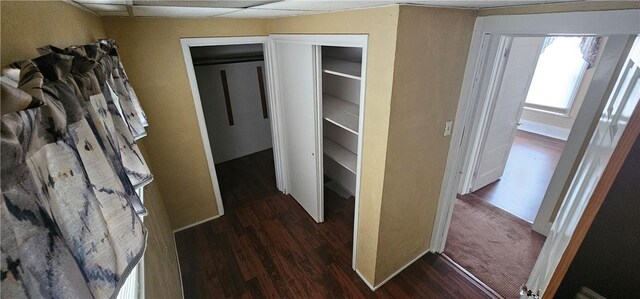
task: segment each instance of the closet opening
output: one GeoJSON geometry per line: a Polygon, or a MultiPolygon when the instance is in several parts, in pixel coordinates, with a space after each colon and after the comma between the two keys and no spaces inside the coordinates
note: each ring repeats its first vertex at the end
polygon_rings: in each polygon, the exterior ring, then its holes
{"type": "Polygon", "coordinates": [[[268,289],[282,283],[282,277],[306,277],[310,268],[325,271],[321,276],[350,275],[356,259],[360,171],[361,164],[367,36],[273,35],[268,37],[188,38],[181,41],[198,121],[220,215],[174,231],[186,297],[199,297],[220,283],[226,297],[239,297],[249,290],[235,282],[256,283],[268,289]],[[240,127],[244,122],[239,112],[252,113],[254,126],[249,128],[240,127]],[[239,94],[251,94],[251,107],[237,105],[239,94]],[[238,150],[229,146],[253,144],[264,141],[249,150],[238,150]],[[228,65],[238,68],[249,65],[247,72],[236,75],[228,65]],[[260,86],[258,66],[262,66],[264,85],[260,86]],[[254,274],[268,280],[255,281],[254,274]],[[239,134],[231,134],[238,128],[242,129],[239,134]],[[223,216],[222,205],[227,209],[223,216]]]}
{"type": "Polygon", "coordinates": [[[210,148],[219,190],[219,205],[228,210],[236,209],[268,196],[279,193],[276,182],[270,114],[267,96],[267,86],[264,56],[264,47],[262,43],[215,45],[190,47],[191,58],[199,95],[208,142],[205,146],[210,148]]]}
{"type": "MultiPolygon", "coordinates": [[[[321,130],[323,155],[322,168],[324,187],[323,197],[324,203],[324,221],[333,222],[338,216],[353,220],[355,208],[355,199],[358,168],[357,167],[359,143],[360,106],[361,92],[362,48],[350,47],[321,46],[322,73],[320,82],[321,86],[322,122],[321,130]]],[[[354,221],[350,221],[351,229],[354,221]]]]}

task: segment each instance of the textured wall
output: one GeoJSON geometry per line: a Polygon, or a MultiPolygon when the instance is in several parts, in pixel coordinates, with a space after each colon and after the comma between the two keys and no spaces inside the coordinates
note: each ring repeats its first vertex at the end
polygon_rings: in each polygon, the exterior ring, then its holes
{"type": "Polygon", "coordinates": [[[177,229],[218,215],[218,211],[196,116],[192,94],[188,79],[179,38],[233,36],[266,35],[266,22],[261,20],[138,18],[104,18],[104,25],[110,37],[115,38],[119,45],[123,63],[149,120],[148,135],[144,141],[148,153],[155,162],[153,172],[171,221],[172,228],[177,229]]]}
{"type": "Polygon", "coordinates": [[[50,44],[62,47],[77,44],[85,44],[107,36],[106,35],[103,25],[99,17],[60,1],[45,1],[41,2],[21,1],[0,1],[1,21],[1,61],[0,65],[5,66],[15,61],[33,58],[38,55],[36,48],[50,44]]]}
{"type": "Polygon", "coordinates": [[[147,247],[144,258],[145,276],[145,294],[146,298],[182,298],[183,294],[173,231],[158,186],[159,182],[153,182],[145,188],[145,203],[148,213],[144,220],[144,224],[148,230],[147,247]]]}
{"type": "Polygon", "coordinates": [[[429,248],[451,137],[444,137],[443,132],[445,121],[454,119],[459,99],[466,62],[475,20],[475,11],[407,6],[401,6],[398,30],[389,133],[380,224],[376,284],[384,280],[411,260],[429,248]]]}

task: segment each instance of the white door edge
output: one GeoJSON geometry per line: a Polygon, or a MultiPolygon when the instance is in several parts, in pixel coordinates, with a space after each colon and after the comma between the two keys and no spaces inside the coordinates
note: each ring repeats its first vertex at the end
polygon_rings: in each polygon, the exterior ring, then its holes
{"type": "Polygon", "coordinates": [[[318,202],[318,222],[324,222],[324,171],[323,136],[323,116],[322,93],[323,89],[322,84],[322,57],[321,46],[313,46],[312,50],[314,61],[313,65],[314,69],[314,100],[316,143],[316,159],[317,167],[316,165],[317,173],[317,192],[320,199],[318,202]]]}
{"type": "Polygon", "coordinates": [[[510,49],[513,39],[512,37],[504,36],[497,36],[492,39],[492,47],[497,43],[496,48],[498,52],[493,63],[487,65],[487,67],[492,66],[492,71],[491,71],[485,99],[478,98],[478,104],[484,103],[481,109],[479,116],[475,123],[475,130],[470,132],[472,139],[472,143],[469,149],[469,159],[468,168],[462,172],[470,174],[466,180],[469,184],[468,188],[459,194],[466,194],[475,190],[478,168],[480,167],[481,157],[484,150],[494,112],[499,94],[508,60],[505,56],[510,49]]]}

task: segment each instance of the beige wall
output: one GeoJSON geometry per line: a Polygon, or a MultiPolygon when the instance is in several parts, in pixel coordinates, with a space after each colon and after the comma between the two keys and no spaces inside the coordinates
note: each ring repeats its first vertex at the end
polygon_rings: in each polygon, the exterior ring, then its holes
{"type": "Polygon", "coordinates": [[[182,298],[183,294],[173,231],[158,186],[159,182],[153,182],[145,187],[145,206],[148,212],[148,216],[144,218],[144,223],[148,231],[147,246],[144,258],[145,276],[145,292],[146,298],[182,298]]]}
{"type": "Polygon", "coordinates": [[[184,19],[144,19],[106,18],[105,25],[110,36],[116,39],[121,48],[121,54],[129,75],[150,121],[149,134],[145,139],[148,151],[155,161],[164,161],[154,166],[154,172],[167,207],[173,229],[179,228],[218,215],[195,114],[195,110],[179,41],[180,37],[208,37],[258,35],[272,33],[346,33],[369,34],[370,41],[367,86],[367,97],[364,141],[361,220],[360,241],[366,245],[358,249],[360,271],[373,281],[383,177],[386,153],[388,115],[390,104],[398,10],[397,6],[382,8],[287,18],[268,21],[256,20],[184,19]]]}
{"type": "Polygon", "coordinates": [[[269,22],[269,33],[358,34],[369,34],[369,39],[365,97],[366,95],[363,143],[359,220],[357,247],[357,268],[370,283],[374,281],[377,256],[378,233],[382,195],[383,179],[385,168],[389,114],[390,110],[398,16],[399,6],[389,6],[389,7],[296,17],[277,19],[269,22]]]}
{"type": "Polygon", "coordinates": [[[50,44],[61,47],[92,42],[99,38],[105,38],[106,34],[100,18],[60,1],[33,2],[21,1],[0,1],[1,21],[1,52],[0,65],[5,66],[13,62],[36,57],[38,55],[36,48],[50,44]]]}
{"type": "Polygon", "coordinates": [[[475,19],[475,11],[401,6],[399,22],[387,154],[378,249],[378,258],[375,282],[378,284],[414,258],[429,248],[451,137],[443,137],[444,121],[454,120],[475,19]]]}
{"type": "Polygon", "coordinates": [[[640,8],[640,1],[583,1],[581,2],[574,2],[534,5],[526,5],[515,7],[510,7],[486,9],[480,9],[477,16],[502,15],[526,14],[549,13],[561,12],[584,11],[595,11],[614,10],[640,8]]]}
{"type": "Polygon", "coordinates": [[[192,37],[245,36],[254,35],[266,35],[267,23],[261,20],[200,19],[124,18],[105,18],[104,22],[108,35],[119,44],[123,63],[149,120],[148,136],[144,140],[148,153],[156,162],[153,173],[165,203],[173,230],[219,215],[195,112],[195,108],[187,75],[179,38],[192,37]]]}

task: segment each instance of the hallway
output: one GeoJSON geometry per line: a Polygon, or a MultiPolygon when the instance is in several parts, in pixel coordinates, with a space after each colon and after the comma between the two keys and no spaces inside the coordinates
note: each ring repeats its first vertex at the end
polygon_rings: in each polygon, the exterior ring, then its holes
{"type": "Polygon", "coordinates": [[[179,232],[175,234],[184,290],[184,298],[363,298],[367,297],[396,298],[490,298],[482,289],[445,259],[437,255],[427,254],[379,289],[374,294],[351,267],[354,205],[354,199],[341,198],[325,188],[325,222],[317,225],[291,196],[283,195],[276,190],[271,151],[268,150],[217,165],[226,213],[222,217],[179,232]]]}
{"type": "Polygon", "coordinates": [[[531,230],[531,226],[544,196],[563,149],[566,142],[544,136],[518,130],[509,156],[504,174],[501,179],[473,193],[459,196],[455,206],[445,251],[448,256],[499,294],[507,298],[517,296],[519,286],[527,280],[544,242],[545,237],[531,230]]]}

